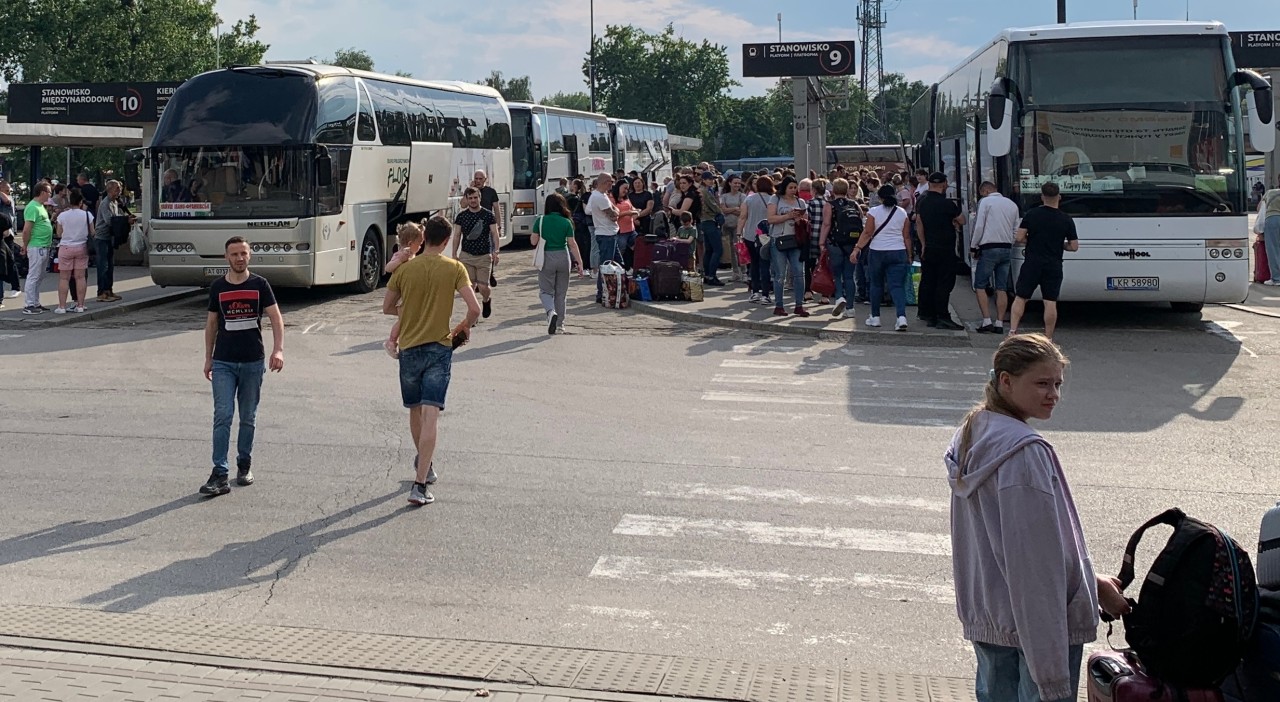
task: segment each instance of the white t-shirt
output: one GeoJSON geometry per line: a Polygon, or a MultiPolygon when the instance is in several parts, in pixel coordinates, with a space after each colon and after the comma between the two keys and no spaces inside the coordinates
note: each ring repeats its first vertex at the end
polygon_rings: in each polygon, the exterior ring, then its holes
{"type": "Polygon", "coordinates": [[[93,231],[93,215],[86,210],[77,209],[66,209],[58,215],[57,221],[62,227],[63,233],[61,241],[61,246],[77,246],[86,245],[93,231]]]}
{"type": "Polygon", "coordinates": [[[614,205],[606,193],[594,190],[588,201],[588,211],[592,218],[596,236],[618,235],[620,226],[617,221],[610,219],[607,213],[614,205]]]}
{"type": "Polygon", "coordinates": [[[902,227],[907,218],[906,212],[901,208],[896,206],[891,208],[881,205],[870,210],[867,216],[875,218],[875,230],[880,230],[868,245],[871,249],[879,251],[905,250],[906,246],[902,234],[902,227]]]}

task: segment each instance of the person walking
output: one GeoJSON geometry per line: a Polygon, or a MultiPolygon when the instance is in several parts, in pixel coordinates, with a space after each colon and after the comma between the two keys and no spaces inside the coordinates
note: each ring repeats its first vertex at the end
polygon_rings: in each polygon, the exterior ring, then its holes
{"type": "Polygon", "coordinates": [[[557,192],[546,197],[544,208],[545,214],[534,222],[531,244],[536,247],[540,241],[545,240],[542,266],[539,272],[539,296],[547,316],[548,325],[547,334],[556,334],[562,332],[567,308],[567,297],[571,270],[576,270],[581,277],[583,273],[581,252],[574,237],[574,230],[567,203],[557,192]]]}
{"type": "Polygon", "coordinates": [[[906,281],[913,258],[911,249],[909,219],[903,209],[897,206],[896,195],[892,185],[885,185],[876,193],[880,204],[872,208],[867,214],[865,225],[849,261],[857,265],[865,252],[867,259],[867,272],[870,291],[870,314],[865,323],[868,327],[877,328],[881,326],[880,308],[886,284],[894,303],[897,318],[895,327],[896,331],[906,331],[908,327],[906,316],[906,281]]]}
{"type": "Polygon", "coordinates": [[[809,317],[809,313],[804,307],[804,271],[800,256],[800,246],[795,233],[795,223],[807,217],[807,206],[798,196],[798,184],[794,177],[786,176],[779,185],[780,194],[770,199],[766,218],[770,225],[770,247],[772,251],[772,271],[775,303],[774,316],[788,316],[784,304],[784,281],[788,271],[791,275],[794,298],[794,314],[801,317],[809,317]]]}
{"type": "Polygon", "coordinates": [[[85,200],[79,190],[72,192],[69,197],[69,207],[57,216],[56,232],[60,240],[57,254],[59,263],[58,307],[54,310],[55,314],[67,314],[67,298],[70,287],[74,284],[77,304],[73,308],[74,312],[85,313],[84,301],[87,290],[86,279],[89,258],[88,243],[93,231],[93,216],[85,207],[85,200]]]}
{"type": "Polygon", "coordinates": [[[214,280],[209,287],[207,314],[204,336],[205,348],[204,377],[211,382],[214,408],[212,446],[213,471],[199,492],[210,497],[230,493],[228,457],[232,419],[238,404],[239,428],[237,443],[237,485],[247,486],[255,482],[251,467],[257,414],[263,377],[268,367],[273,372],[281,372],[284,366],[284,321],[272,289],[266,279],[249,271],[252,247],[244,237],[233,236],[224,244],[224,252],[229,268],[225,275],[214,280]],[[273,346],[268,360],[263,341],[261,328],[263,315],[271,321],[273,346]]]}
{"type": "MultiPolygon", "coordinates": [[[[500,199],[496,190],[488,185],[488,176],[484,170],[476,170],[473,175],[472,187],[480,191],[480,204],[481,208],[489,211],[493,214],[498,231],[498,238],[491,247],[491,252],[496,256],[501,237],[503,218],[500,199]]],[[[498,261],[495,257],[487,282],[490,287],[497,287],[496,273],[498,261]]]]}
{"type": "Polygon", "coordinates": [[[921,279],[918,297],[918,316],[931,328],[958,330],[965,328],[950,317],[950,297],[955,285],[959,260],[956,250],[958,244],[957,227],[964,224],[964,217],[958,204],[945,196],[948,180],[942,172],[934,172],[927,177],[928,189],[916,204],[916,231],[922,247],[921,265],[921,279]]]}
{"type": "Polygon", "coordinates": [[[452,231],[449,221],[437,214],[426,221],[425,228],[426,244],[422,253],[398,268],[388,282],[382,309],[384,314],[398,316],[401,324],[400,338],[399,377],[402,401],[409,412],[410,433],[417,452],[413,464],[415,476],[408,498],[410,504],[420,506],[433,502],[434,498],[427,486],[435,481],[433,459],[437,444],[439,415],[443,411],[451,374],[453,350],[468,340],[470,329],[481,316],[481,307],[464,264],[443,255],[452,231]],[[460,294],[468,309],[464,320],[450,330],[455,294],[460,294]]]}
{"type": "Polygon", "coordinates": [[[833,317],[842,318],[854,316],[852,309],[856,297],[855,278],[855,264],[852,260],[854,248],[863,229],[862,211],[854,200],[849,199],[849,182],[843,178],[837,178],[832,184],[832,199],[824,204],[818,248],[826,253],[835,284],[835,305],[832,312],[833,317]]]}
{"type": "Polygon", "coordinates": [[[1058,318],[1057,303],[1063,281],[1063,251],[1079,251],[1079,242],[1073,219],[1060,209],[1060,189],[1056,183],[1048,182],[1041,186],[1041,205],[1028,211],[1015,235],[1016,243],[1025,244],[1024,259],[1015,287],[1015,298],[1012,309],[1010,334],[1017,334],[1027,303],[1039,287],[1044,305],[1045,336],[1052,340],[1058,318]]]}
{"type": "MultiPolygon", "coordinates": [[[[614,178],[606,173],[600,173],[596,179],[596,186],[587,203],[587,210],[591,218],[594,233],[595,247],[599,254],[599,263],[602,264],[607,261],[620,261],[617,250],[620,214],[608,193],[614,178]]],[[[603,304],[605,281],[597,269],[597,287],[596,304],[603,304]]]]}
{"type": "Polygon", "coordinates": [[[1280,180],[1277,181],[1277,188],[1268,190],[1263,193],[1260,200],[1258,217],[1263,220],[1262,228],[1264,245],[1267,253],[1270,277],[1264,284],[1270,286],[1280,286],[1280,180]]]}
{"type": "Polygon", "coordinates": [[[97,298],[98,302],[111,302],[123,299],[113,291],[114,279],[114,256],[115,248],[112,229],[113,221],[121,217],[127,217],[128,226],[134,226],[137,217],[127,212],[122,200],[122,184],[117,180],[108,180],[105,185],[105,196],[101,199],[97,211],[93,240],[95,251],[97,298]]]}
{"type": "Polygon", "coordinates": [[[33,198],[24,209],[24,222],[19,251],[28,258],[28,271],[24,287],[25,296],[24,315],[39,315],[47,310],[39,302],[40,287],[49,262],[54,231],[46,205],[51,197],[51,188],[46,182],[36,183],[33,192],[33,198]]]}
{"type": "Polygon", "coordinates": [[[977,660],[976,691],[979,702],[1076,701],[1084,644],[1096,640],[1099,607],[1114,618],[1131,611],[1117,579],[1095,574],[1066,473],[1052,445],[1030,425],[1030,420],[1048,421],[1060,400],[1067,358],[1047,336],[1030,334],[1005,338],[996,351],[982,401],[971,410],[952,439],[944,458],[951,490],[951,542],[957,613],[965,638],[973,643],[977,660]]]}
{"type": "Polygon", "coordinates": [[[766,253],[760,239],[760,225],[767,222],[769,202],[774,193],[774,185],[772,179],[765,177],[757,177],[753,184],[754,193],[744,199],[739,216],[739,237],[746,243],[750,256],[748,267],[748,276],[750,292],[749,302],[769,306],[773,305],[772,294],[772,287],[767,263],[771,261],[771,251],[766,253]]]}
{"type": "Polygon", "coordinates": [[[491,287],[492,272],[498,261],[499,231],[498,224],[493,212],[481,206],[481,191],[474,187],[468,187],[463,193],[463,201],[466,206],[454,219],[453,258],[462,263],[482,300],[484,319],[492,314],[491,287]]]}
{"type": "Polygon", "coordinates": [[[983,319],[976,332],[1003,334],[1003,321],[1009,303],[1007,290],[1010,278],[1012,248],[1020,216],[1017,204],[1000,194],[993,182],[987,181],[982,183],[979,190],[981,197],[975,219],[971,251],[975,264],[972,284],[983,319]],[[987,290],[991,285],[995,288],[997,307],[994,322],[991,317],[987,290]]]}

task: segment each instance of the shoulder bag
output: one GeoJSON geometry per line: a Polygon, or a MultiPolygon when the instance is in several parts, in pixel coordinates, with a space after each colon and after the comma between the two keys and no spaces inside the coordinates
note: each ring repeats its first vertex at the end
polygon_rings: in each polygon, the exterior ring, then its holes
{"type": "Polygon", "coordinates": [[[534,268],[540,271],[543,269],[545,262],[546,236],[543,227],[545,220],[545,215],[538,217],[537,223],[539,234],[539,240],[535,252],[533,262],[534,268]]]}

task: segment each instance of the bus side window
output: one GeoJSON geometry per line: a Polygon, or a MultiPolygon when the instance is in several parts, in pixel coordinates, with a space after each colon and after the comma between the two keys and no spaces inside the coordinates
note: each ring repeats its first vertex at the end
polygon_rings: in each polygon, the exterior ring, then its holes
{"type": "Polygon", "coordinates": [[[488,123],[488,127],[485,136],[485,148],[492,149],[507,149],[512,147],[512,141],[511,126],[500,104],[495,100],[487,100],[484,109],[488,123]]]}
{"type": "Polygon", "coordinates": [[[319,106],[315,139],[316,143],[331,144],[352,144],[356,122],[357,102],[355,85],[351,79],[343,77],[325,78],[319,84],[319,106]]]}
{"type": "Polygon", "coordinates": [[[362,84],[360,90],[360,101],[356,135],[359,141],[367,142],[376,141],[377,133],[373,113],[373,106],[367,90],[362,84]]]}

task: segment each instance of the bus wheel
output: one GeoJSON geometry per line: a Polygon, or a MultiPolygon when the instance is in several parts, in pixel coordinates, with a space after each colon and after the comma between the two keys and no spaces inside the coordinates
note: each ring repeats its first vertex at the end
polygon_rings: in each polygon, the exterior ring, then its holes
{"type": "Polygon", "coordinates": [[[376,231],[371,228],[365,235],[360,251],[360,272],[359,277],[353,285],[356,291],[360,293],[369,293],[375,291],[381,281],[384,266],[381,249],[376,231]]]}
{"type": "Polygon", "coordinates": [[[1198,313],[1202,311],[1204,306],[1204,303],[1182,302],[1172,302],[1171,305],[1172,310],[1177,313],[1198,313]]]}

